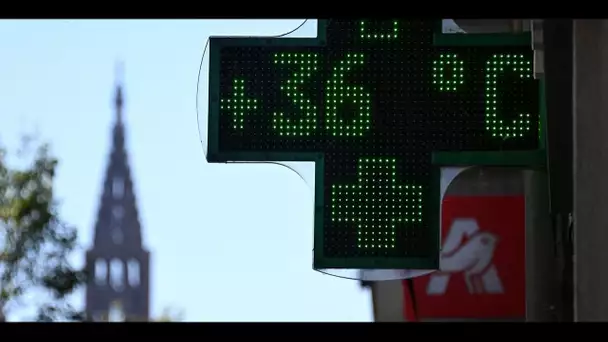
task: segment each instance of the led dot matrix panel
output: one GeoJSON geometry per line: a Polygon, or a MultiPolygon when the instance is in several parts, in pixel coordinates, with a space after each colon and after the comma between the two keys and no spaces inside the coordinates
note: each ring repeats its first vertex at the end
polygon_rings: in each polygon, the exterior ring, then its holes
{"type": "Polygon", "coordinates": [[[533,151],[539,149],[539,85],[532,77],[532,51],[529,44],[506,43],[502,45],[491,39],[473,45],[465,43],[443,46],[436,43],[441,20],[319,20],[319,37],[310,39],[292,38],[211,38],[209,143],[208,160],[212,162],[237,161],[316,161],[314,264],[315,268],[437,268],[439,256],[439,217],[438,178],[433,172],[432,153],[440,151],[533,151]]]}

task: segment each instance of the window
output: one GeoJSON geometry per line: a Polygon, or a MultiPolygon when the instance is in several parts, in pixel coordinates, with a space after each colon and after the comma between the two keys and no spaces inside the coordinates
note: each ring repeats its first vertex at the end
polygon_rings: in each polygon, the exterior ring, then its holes
{"type": "Polygon", "coordinates": [[[122,219],[124,215],[124,211],[123,207],[119,205],[116,205],[112,207],[112,216],[117,222],[121,220],[122,219]]]}
{"type": "Polygon", "coordinates": [[[442,22],[442,33],[445,34],[462,34],[466,32],[460,28],[453,19],[443,19],[442,22]]]}
{"type": "Polygon", "coordinates": [[[111,322],[124,322],[125,320],[125,316],[121,301],[113,301],[110,305],[108,312],[108,321],[111,322]]]}
{"type": "Polygon", "coordinates": [[[118,177],[113,179],[112,188],[112,194],[114,199],[119,199],[123,198],[124,194],[124,181],[122,178],[118,177]]]}
{"type": "Polygon", "coordinates": [[[128,281],[130,286],[132,287],[136,287],[140,285],[140,265],[138,261],[134,259],[130,259],[127,265],[128,281]]]}
{"type": "Polygon", "coordinates": [[[124,216],[124,209],[119,205],[115,205],[112,207],[111,222],[111,226],[115,229],[119,229],[122,223],[122,220],[124,216]]]}
{"type": "Polygon", "coordinates": [[[110,264],[110,284],[114,290],[118,291],[122,291],[124,284],[124,266],[121,260],[117,259],[113,259],[110,264]]]}
{"type": "Polygon", "coordinates": [[[121,231],[120,227],[114,227],[112,231],[112,235],[111,233],[113,243],[118,245],[123,243],[124,238],[122,230],[121,231]]]}
{"type": "Polygon", "coordinates": [[[107,265],[104,259],[97,259],[95,262],[95,267],[94,271],[95,281],[97,285],[105,285],[107,281],[107,265]]]}

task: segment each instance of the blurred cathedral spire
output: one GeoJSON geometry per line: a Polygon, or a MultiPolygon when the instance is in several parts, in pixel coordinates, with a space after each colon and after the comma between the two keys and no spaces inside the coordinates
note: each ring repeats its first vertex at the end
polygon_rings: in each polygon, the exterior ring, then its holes
{"type": "Polygon", "coordinates": [[[132,176],[128,160],[128,151],[125,145],[125,126],[123,122],[123,64],[117,61],[115,72],[115,93],[114,98],[115,122],[112,129],[112,145],[110,149],[108,164],[105,175],[94,231],[93,243],[86,256],[87,268],[91,276],[87,284],[85,302],[87,316],[95,320],[145,320],[149,319],[150,291],[149,286],[150,254],[143,245],[142,234],[132,176]]]}
{"type": "Polygon", "coordinates": [[[124,100],[123,95],[123,90],[122,90],[124,78],[124,63],[120,60],[118,60],[115,65],[115,78],[116,88],[115,99],[116,121],[117,124],[122,123],[123,107],[124,100]]]}

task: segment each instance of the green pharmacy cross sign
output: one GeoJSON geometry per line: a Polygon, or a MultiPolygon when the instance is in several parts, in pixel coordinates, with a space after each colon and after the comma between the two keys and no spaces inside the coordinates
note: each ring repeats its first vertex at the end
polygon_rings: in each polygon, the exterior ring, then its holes
{"type": "Polygon", "coordinates": [[[435,269],[439,263],[439,164],[462,165],[526,165],[538,162],[543,150],[540,125],[542,86],[532,78],[532,53],[529,34],[441,34],[441,20],[318,20],[318,38],[210,38],[210,57],[208,162],[315,161],[314,269],[435,269]]]}

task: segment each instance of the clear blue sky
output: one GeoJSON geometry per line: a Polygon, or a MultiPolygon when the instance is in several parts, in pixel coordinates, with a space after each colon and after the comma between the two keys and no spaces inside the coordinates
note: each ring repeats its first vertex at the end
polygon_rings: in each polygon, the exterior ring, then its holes
{"type": "MultiPolygon", "coordinates": [[[[78,227],[83,246],[90,244],[110,142],[115,61],[124,60],[125,72],[127,139],[146,245],[152,252],[152,308],[155,316],[167,305],[183,309],[188,321],[372,321],[371,297],[356,282],[327,276],[312,270],[312,193],[310,187],[295,173],[283,167],[271,165],[211,165],[206,163],[198,134],[195,107],[197,75],[203,47],[209,35],[276,35],[295,29],[303,20],[286,20],[96,21],[77,20],[20,21],[1,20],[0,28],[0,143],[11,148],[17,147],[21,133],[36,131],[52,145],[54,153],[61,159],[56,185],[63,218],[78,227]]],[[[313,19],[297,32],[294,36],[315,36],[317,23],[313,19]]],[[[73,300],[75,305],[82,307],[84,293],[79,293],[73,300]]],[[[75,262],[82,264],[82,255],[75,262]]],[[[11,318],[24,317],[22,313],[11,318]]]]}

